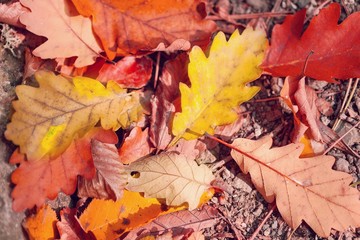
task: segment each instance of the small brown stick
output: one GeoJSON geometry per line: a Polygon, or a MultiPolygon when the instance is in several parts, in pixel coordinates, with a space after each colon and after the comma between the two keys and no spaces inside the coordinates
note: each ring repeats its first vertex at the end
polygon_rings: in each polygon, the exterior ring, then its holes
{"type": "Polygon", "coordinates": [[[282,97],[278,96],[277,97],[273,97],[261,99],[250,100],[249,102],[256,102],[254,103],[259,102],[264,102],[278,100],[282,97]]]}
{"type": "Polygon", "coordinates": [[[160,56],[161,55],[160,52],[158,52],[156,62],[155,74],[154,81],[154,88],[155,90],[158,80],[159,76],[160,56]]]}
{"type": "Polygon", "coordinates": [[[252,235],[248,240],[254,240],[259,233],[266,221],[269,219],[273,212],[276,208],[276,204],[273,204],[271,208],[265,217],[255,231],[252,235]]]}
{"type": "MultiPolygon", "coordinates": [[[[278,13],[272,12],[264,12],[262,13],[255,13],[245,14],[233,15],[229,15],[229,18],[233,20],[251,19],[265,17],[279,17],[291,14],[291,12],[276,12],[278,13]]],[[[211,20],[227,20],[217,15],[210,15],[212,16],[207,16],[206,19],[211,20]]]]}
{"type": "Polygon", "coordinates": [[[329,148],[322,154],[324,155],[326,154],[337,144],[349,133],[354,129],[360,124],[360,121],[359,121],[353,126],[344,134],[338,139],[329,146],[329,148]]]}

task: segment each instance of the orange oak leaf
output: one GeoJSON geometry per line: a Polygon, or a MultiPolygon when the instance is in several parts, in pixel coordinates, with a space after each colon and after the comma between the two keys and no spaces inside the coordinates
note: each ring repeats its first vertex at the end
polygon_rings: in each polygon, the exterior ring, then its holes
{"type": "Polygon", "coordinates": [[[55,225],[58,220],[56,216],[56,212],[48,205],[44,205],[44,206],[40,208],[36,214],[31,216],[27,218],[23,224],[23,226],[27,233],[30,240],[47,240],[54,239],[58,236],[55,225]]]}
{"type": "Polygon", "coordinates": [[[91,179],[87,179],[83,177],[79,177],[78,182],[78,197],[91,197],[101,199],[111,199],[116,200],[120,198],[123,194],[123,190],[127,182],[127,176],[125,171],[125,167],[120,161],[117,148],[114,144],[104,143],[99,141],[95,139],[91,139],[91,146],[92,158],[96,169],[96,173],[95,177],[91,179]]]}
{"type": "Polygon", "coordinates": [[[40,0],[20,0],[22,5],[30,9],[31,12],[22,14],[20,17],[20,22],[25,25],[27,30],[38,35],[49,38],[46,42],[38,47],[33,52],[33,54],[42,58],[66,58],[76,56],[78,57],[74,64],[77,67],[81,67],[93,64],[96,58],[102,50],[99,45],[92,31],[91,22],[90,18],[86,18],[78,14],[72,3],[68,0],[50,0],[46,1],[40,0]]]}
{"type": "Polygon", "coordinates": [[[216,28],[215,23],[209,20],[204,20],[205,13],[204,6],[199,0],[185,0],[181,1],[173,0],[164,1],[154,0],[145,1],[141,0],[125,1],[99,0],[72,0],[78,11],[84,16],[88,17],[92,16],[93,27],[95,32],[99,37],[107,55],[111,60],[117,55],[123,55],[135,54],[141,51],[149,51],[155,49],[161,42],[167,46],[176,40],[181,39],[189,41],[193,45],[203,45],[208,43],[211,34],[216,28]]]}
{"type": "Polygon", "coordinates": [[[177,238],[178,239],[182,239],[194,232],[199,231],[205,228],[213,226],[219,219],[219,214],[216,208],[206,205],[205,204],[202,208],[191,211],[185,210],[180,211],[171,213],[157,217],[156,219],[145,225],[134,229],[124,238],[124,240],[141,239],[147,237],[153,236],[155,237],[171,230],[171,239],[177,238]]]}
{"type": "Polygon", "coordinates": [[[108,82],[110,79],[116,82],[123,88],[140,88],[145,86],[151,78],[153,66],[153,62],[150,58],[146,57],[137,58],[132,56],[127,56],[122,59],[115,64],[111,64],[105,63],[99,72],[98,80],[102,82],[108,82]]]}
{"type": "Polygon", "coordinates": [[[140,127],[134,127],[131,131],[129,135],[125,140],[122,146],[118,150],[121,162],[125,164],[128,164],[137,160],[151,153],[153,149],[150,144],[148,139],[149,137],[148,128],[146,128],[143,132],[140,127]]]}
{"type": "Polygon", "coordinates": [[[332,3],[328,7],[321,10],[319,14],[312,19],[307,29],[303,33],[303,26],[306,12],[305,8],[294,15],[286,17],[284,23],[280,25],[276,25],[273,30],[271,40],[271,46],[268,50],[261,68],[275,76],[294,76],[305,75],[316,79],[334,82],[334,78],[343,79],[354,77],[360,77],[360,44],[353,44],[357,42],[360,36],[360,28],[358,27],[360,19],[360,12],[356,12],[347,17],[341,24],[337,24],[340,14],[340,5],[336,3],[332,3]]]}
{"type": "Polygon", "coordinates": [[[41,206],[47,198],[52,200],[56,197],[59,191],[69,195],[75,192],[77,180],[77,176],[80,175],[88,179],[94,177],[95,170],[91,154],[90,143],[91,139],[95,139],[102,142],[113,143],[117,143],[117,137],[113,131],[100,128],[94,128],[82,138],[72,142],[65,152],[55,159],[50,159],[45,157],[36,161],[27,161],[25,156],[17,151],[12,154],[10,161],[13,164],[20,163],[20,167],[15,170],[11,176],[11,180],[16,185],[11,195],[13,199],[13,204],[12,206],[15,211],[21,211],[27,208],[32,208],[34,205],[41,206]]]}
{"type": "Polygon", "coordinates": [[[293,228],[297,228],[303,220],[320,236],[325,237],[330,235],[331,228],[341,231],[346,230],[349,226],[360,227],[360,194],[357,189],[349,186],[353,179],[351,175],[343,172],[332,170],[332,166],[336,160],[331,156],[320,156],[309,158],[298,158],[303,148],[303,144],[291,144],[281,147],[271,149],[272,141],[271,135],[255,141],[241,138],[235,140],[232,145],[237,148],[240,152],[232,150],[231,155],[245,174],[250,173],[252,181],[257,189],[268,202],[272,202],[276,199],[277,208],[286,222],[293,228]]]}
{"type": "Polygon", "coordinates": [[[140,226],[157,217],[160,215],[182,210],[185,208],[184,206],[168,208],[166,205],[162,204],[155,198],[143,198],[140,193],[125,191],[122,198],[118,201],[94,199],[89,205],[82,215],[80,216],[79,221],[84,230],[89,234],[90,232],[98,239],[115,239],[125,233],[136,227],[140,226]]]}

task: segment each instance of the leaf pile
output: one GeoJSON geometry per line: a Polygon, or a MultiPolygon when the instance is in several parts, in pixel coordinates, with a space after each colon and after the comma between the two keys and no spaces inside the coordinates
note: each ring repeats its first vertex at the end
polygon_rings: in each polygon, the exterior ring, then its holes
{"type": "Polygon", "coordinates": [[[264,29],[248,26],[241,31],[235,30],[228,40],[223,32],[219,32],[209,41],[216,28],[215,22],[207,19],[203,1],[197,0],[171,1],[49,0],[21,0],[10,5],[0,4],[0,20],[24,28],[38,37],[27,53],[24,79],[34,74],[36,84],[16,86],[17,100],[13,101],[14,112],[5,132],[5,137],[20,147],[10,157],[10,163],[19,165],[10,177],[15,186],[12,194],[14,211],[32,209],[37,213],[26,218],[24,226],[31,239],[203,239],[202,230],[217,224],[222,217],[215,204],[207,202],[216,192],[223,193],[217,178],[209,166],[197,163],[209,161],[219,142],[233,149],[230,154],[244,173],[249,173],[256,188],[269,203],[275,201],[280,213],[290,227],[296,228],[304,221],[321,237],[329,236],[331,229],[343,231],[350,227],[360,227],[360,208],[359,191],[349,186],[353,178],[349,174],[332,170],[335,159],[331,156],[316,156],[316,151],[309,147],[311,157],[302,159],[304,139],[322,144],[327,141],[323,133],[333,133],[321,124],[319,111],[316,105],[316,92],[306,84],[306,77],[333,82],[337,80],[360,76],[360,47],[353,42],[360,37],[359,13],[354,13],[338,25],[340,9],[339,4],[331,4],[310,21],[309,27],[303,32],[305,9],[288,17],[272,31],[270,48],[264,29]],[[261,90],[254,82],[264,73],[287,78],[280,97],[290,109],[294,118],[293,143],[273,149],[270,135],[258,140],[238,138],[230,145],[211,135],[218,135],[227,140],[236,138],[242,123],[240,105],[254,97],[261,90]],[[56,198],[59,192],[72,196],[72,208],[65,206],[58,214],[45,202],[56,198]]]}

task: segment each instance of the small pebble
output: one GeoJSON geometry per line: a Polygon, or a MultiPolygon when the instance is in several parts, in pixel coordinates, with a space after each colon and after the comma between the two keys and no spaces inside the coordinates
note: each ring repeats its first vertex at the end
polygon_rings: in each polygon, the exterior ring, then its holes
{"type": "Polygon", "coordinates": [[[278,222],[276,221],[274,221],[271,226],[272,229],[274,229],[278,228],[278,222]]]}
{"type": "Polygon", "coordinates": [[[262,209],[261,208],[257,208],[253,213],[254,216],[259,217],[261,215],[262,211],[262,209]]]}
{"type": "Polygon", "coordinates": [[[265,236],[269,236],[271,232],[271,229],[269,228],[267,229],[263,232],[264,237],[265,236]]]}
{"type": "Polygon", "coordinates": [[[342,158],[340,158],[336,160],[335,167],[338,171],[342,171],[347,173],[351,172],[349,170],[349,168],[350,165],[348,161],[342,158]]]}

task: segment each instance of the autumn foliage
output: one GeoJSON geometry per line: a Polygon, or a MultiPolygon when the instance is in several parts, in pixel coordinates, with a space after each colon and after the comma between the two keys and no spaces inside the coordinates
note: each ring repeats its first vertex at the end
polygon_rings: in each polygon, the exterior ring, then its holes
{"type": "Polygon", "coordinates": [[[37,213],[27,218],[24,225],[31,239],[117,239],[187,239],[192,235],[201,235],[200,231],[217,223],[220,217],[216,205],[207,203],[215,192],[223,192],[216,183],[217,177],[207,165],[197,163],[202,153],[221,143],[231,148],[231,156],[245,174],[250,174],[254,185],[267,202],[274,202],[286,223],[295,229],[304,221],[321,237],[329,236],[331,229],[343,231],[350,227],[360,227],[360,211],[359,190],[348,185],[353,181],[351,175],[333,170],[334,157],[319,155],[310,148],[310,157],[302,159],[303,144],[298,142],[306,139],[324,143],[318,111],[315,105],[316,94],[305,82],[306,77],[333,82],[342,79],[360,77],[360,46],[354,43],[360,36],[359,13],[354,13],[338,24],[340,6],[334,3],[325,8],[311,20],[309,26],[304,30],[305,9],[286,17],[283,23],[274,26],[269,44],[265,31],[259,26],[235,30],[228,38],[222,31],[215,34],[216,23],[206,18],[205,3],[199,0],[170,1],[52,0],[22,0],[13,5],[0,5],[0,12],[8,9],[17,13],[17,21],[5,15],[0,20],[24,28],[32,33],[46,38],[27,54],[28,76],[33,74],[37,84],[16,86],[17,99],[12,102],[14,111],[4,136],[18,146],[10,159],[10,163],[19,165],[10,177],[15,186],[11,195],[13,199],[13,210],[20,211],[33,208],[37,213]],[[239,106],[254,97],[260,90],[253,82],[265,73],[286,78],[280,97],[292,112],[294,121],[291,143],[281,147],[272,147],[271,135],[255,140],[234,137],[240,125],[239,106]],[[45,202],[56,198],[60,191],[71,196],[75,207],[61,209],[57,219],[55,211],[45,202]],[[228,144],[214,137],[215,134],[235,140],[228,144]],[[163,67],[159,70],[161,52],[168,54],[163,67]]]}

